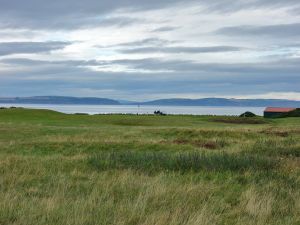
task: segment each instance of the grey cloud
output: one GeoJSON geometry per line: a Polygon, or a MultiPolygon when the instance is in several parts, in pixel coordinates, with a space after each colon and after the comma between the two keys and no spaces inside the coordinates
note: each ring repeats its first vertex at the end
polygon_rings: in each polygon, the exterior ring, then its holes
{"type": "Polygon", "coordinates": [[[13,96],[18,95],[33,95],[38,92],[41,96],[50,94],[55,95],[72,95],[83,96],[87,94],[79,90],[88,89],[95,93],[93,96],[99,96],[98,92],[101,91],[101,97],[111,97],[113,96],[130,98],[134,98],[138,95],[149,96],[155,94],[161,98],[168,94],[179,94],[193,93],[197,94],[202,93],[209,93],[213,96],[222,95],[235,95],[239,93],[248,94],[256,94],[268,92],[285,91],[287,90],[296,92],[300,91],[299,87],[300,77],[292,77],[288,75],[284,75],[271,77],[265,77],[269,79],[259,79],[260,75],[253,75],[251,78],[231,75],[223,76],[217,73],[212,73],[208,74],[202,73],[188,73],[183,75],[182,73],[174,73],[170,74],[160,73],[148,74],[147,76],[137,73],[118,73],[96,72],[88,71],[80,69],[78,72],[65,70],[62,74],[58,74],[49,72],[43,75],[39,78],[24,78],[24,74],[15,75],[7,79],[3,79],[0,85],[0,94],[13,96]],[[284,80],[293,78],[294,83],[283,82],[284,80]],[[23,79],[17,79],[17,77],[23,77],[23,79]],[[47,79],[42,79],[44,75],[47,79]]]}
{"type": "Polygon", "coordinates": [[[52,64],[53,65],[58,64],[62,64],[71,66],[75,66],[94,65],[98,65],[102,64],[107,61],[88,60],[55,60],[51,61],[43,60],[36,60],[25,58],[4,58],[6,59],[1,59],[0,62],[9,64],[22,65],[30,65],[28,66],[34,65],[52,64]]]}
{"type": "Polygon", "coordinates": [[[0,59],[0,63],[11,65],[26,66],[35,66],[43,64],[51,64],[51,61],[35,60],[24,58],[6,58],[1,60],[0,59]]]}
{"type": "Polygon", "coordinates": [[[240,51],[244,49],[240,47],[228,46],[222,46],[202,47],[184,47],[179,46],[175,47],[149,47],[135,48],[121,49],[120,52],[125,53],[143,53],[176,53],[196,53],[194,54],[201,53],[209,53],[228,52],[240,51]]]}
{"type": "Polygon", "coordinates": [[[53,41],[51,42],[1,42],[0,45],[0,56],[15,54],[38,53],[49,52],[51,52],[50,51],[62,49],[72,43],[66,42],[57,42],[53,41]]]}
{"type": "Polygon", "coordinates": [[[34,38],[37,34],[38,36],[38,32],[36,32],[29,30],[7,30],[3,29],[5,30],[0,30],[0,36],[1,38],[10,39],[14,38],[12,39],[25,38],[34,38]]]}
{"type": "Polygon", "coordinates": [[[138,46],[151,45],[160,45],[168,43],[170,43],[169,41],[156,38],[149,38],[145,39],[138,41],[126,43],[119,45],[120,46],[134,47],[138,46]]]}
{"type": "Polygon", "coordinates": [[[205,5],[206,5],[206,11],[214,11],[224,13],[229,13],[247,9],[268,9],[287,8],[292,9],[296,7],[300,6],[300,2],[297,0],[283,0],[285,1],[279,0],[254,0],[250,1],[244,0],[238,0],[234,1],[230,0],[218,0],[216,1],[207,1],[205,5]]]}
{"type": "Polygon", "coordinates": [[[114,61],[107,61],[87,60],[58,60],[54,61],[40,60],[35,60],[24,58],[7,58],[0,60],[0,63],[13,66],[19,66],[35,68],[40,67],[48,67],[63,66],[71,68],[91,66],[111,65],[114,61]]]}
{"type": "Polygon", "coordinates": [[[179,27],[165,26],[163,27],[162,27],[152,30],[152,32],[164,32],[173,31],[179,29],[179,27]]]}
{"type": "Polygon", "coordinates": [[[240,76],[242,81],[246,79],[253,79],[253,77],[259,81],[263,80],[267,80],[274,76],[282,76],[283,80],[286,81],[286,78],[282,75],[290,75],[294,77],[299,77],[300,65],[300,59],[292,59],[276,61],[260,63],[199,63],[187,60],[163,60],[155,59],[147,58],[149,59],[131,60],[116,60],[108,63],[115,64],[126,65],[132,67],[136,69],[144,69],[152,71],[168,71],[180,73],[180,71],[183,75],[189,73],[202,73],[211,74],[218,73],[219,76],[209,78],[219,80],[221,76],[229,76],[233,74],[240,76]],[[262,76],[259,78],[253,75],[262,76]]]}
{"type": "MultiPolygon", "coordinates": [[[[126,63],[130,64],[131,63],[133,67],[140,69],[158,70],[167,70],[181,72],[200,72],[215,73],[225,74],[226,77],[229,74],[237,74],[244,78],[244,77],[253,74],[259,74],[263,76],[260,80],[268,76],[286,74],[292,74],[299,77],[300,63],[300,59],[293,59],[276,61],[260,63],[199,63],[191,61],[178,60],[168,61],[163,61],[155,59],[145,59],[143,60],[130,61],[126,63]]],[[[220,79],[217,76],[216,79],[220,79]]]]}
{"type": "MultiPolygon", "coordinates": [[[[127,17],[113,17],[109,18],[99,19],[94,19],[90,21],[91,26],[97,26],[101,27],[108,26],[115,26],[122,27],[132,25],[136,23],[147,22],[145,21],[140,19],[127,17]]],[[[86,24],[85,24],[85,26],[90,26],[86,24]]]]}
{"type": "MultiPolygon", "coordinates": [[[[84,1],[76,0],[54,0],[46,2],[34,0],[28,0],[23,5],[22,3],[16,4],[16,2],[9,0],[0,0],[0,27],[23,27],[43,29],[75,29],[84,26],[97,26],[107,23],[105,19],[108,14],[118,9],[139,10],[143,10],[154,9],[164,7],[186,1],[180,0],[163,0],[165,1],[155,0],[150,1],[142,0],[124,0],[120,1],[102,0],[88,0],[84,1]]],[[[119,21],[113,21],[118,24],[123,22],[119,21]]],[[[194,0],[187,0],[191,2],[197,2],[194,0]]]]}
{"type": "Polygon", "coordinates": [[[132,60],[128,59],[121,60],[103,61],[68,60],[62,61],[49,61],[21,59],[2,59],[0,63],[10,64],[14,68],[25,66],[25,69],[7,72],[0,71],[1,82],[0,85],[0,94],[5,95],[20,95],[25,93],[32,95],[37,93],[41,95],[54,94],[67,94],[66,89],[72,90],[73,95],[85,95],[79,91],[85,89],[94,90],[97,97],[97,90],[106,93],[106,97],[111,97],[112,91],[115,96],[128,96],[157,94],[161,96],[165,94],[206,93],[211,93],[213,96],[225,94],[254,94],[267,92],[286,91],[300,92],[299,88],[300,78],[299,74],[300,66],[299,59],[293,59],[264,63],[224,64],[198,63],[187,60],[168,60],[147,58],[147,59],[132,60]],[[137,72],[102,72],[92,71],[87,67],[91,65],[124,65],[138,69],[147,69],[153,71],[145,74],[137,72]],[[171,72],[158,72],[166,69],[171,72]],[[110,90],[107,94],[104,90],[110,90]]]}
{"type": "Polygon", "coordinates": [[[258,80],[268,80],[272,76],[291,75],[289,76],[299,77],[300,65],[300,58],[281,60],[277,60],[269,62],[255,63],[200,63],[188,60],[166,60],[154,58],[147,58],[143,59],[133,59],[111,60],[104,61],[90,60],[87,61],[83,60],[47,61],[22,59],[6,59],[0,60],[0,63],[5,63],[14,66],[27,66],[32,69],[37,68],[47,71],[51,68],[64,68],[68,70],[78,68],[89,71],[88,66],[111,66],[120,65],[127,66],[133,69],[141,70],[148,70],[157,73],[157,71],[171,71],[164,74],[170,78],[170,75],[177,73],[181,73],[182,75],[190,73],[197,74],[205,73],[208,74],[220,74],[216,77],[210,77],[210,79],[220,79],[220,76],[225,77],[232,75],[241,77],[241,80],[250,79],[254,76],[256,80],[258,78],[253,75],[261,76],[258,80]]]}
{"type": "Polygon", "coordinates": [[[294,7],[290,9],[290,13],[297,15],[299,15],[300,11],[300,6],[298,7],[294,7]]]}
{"type": "Polygon", "coordinates": [[[276,25],[256,26],[245,26],[229,27],[221,28],[214,33],[218,34],[230,36],[246,36],[244,37],[253,36],[268,36],[274,38],[299,38],[300,34],[300,23],[296,23],[292,24],[280,24],[276,25]]]}
{"type": "Polygon", "coordinates": [[[148,38],[140,40],[130,42],[122,43],[116,45],[102,46],[96,46],[94,47],[101,48],[105,48],[118,47],[116,48],[125,47],[132,47],[149,46],[161,46],[169,44],[177,43],[177,41],[171,41],[163,39],[155,38],[148,38]]]}
{"type": "Polygon", "coordinates": [[[129,26],[138,23],[147,22],[141,19],[121,16],[119,17],[111,17],[107,15],[94,16],[86,15],[71,15],[65,14],[67,15],[57,15],[63,17],[60,19],[56,18],[50,19],[44,18],[46,19],[41,19],[37,18],[36,20],[29,20],[25,19],[21,21],[17,21],[18,16],[12,19],[10,18],[4,18],[3,21],[7,21],[12,20],[12,22],[8,23],[0,23],[0,27],[5,28],[10,28],[16,29],[21,28],[38,29],[45,30],[43,29],[58,30],[69,30],[81,28],[102,27],[115,26],[120,27],[129,26]]]}
{"type": "Polygon", "coordinates": [[[207,10],[211,11],[211,10],[223,12],[224,11],[234,11],[251,8],[272,8],[281,7],[296,8],[300,6],[300,2],[297,0],[255,0],[251,1],[239,0],[234,1],[228,0],[218,0],[214,1],[198,0],[154,0],[150,1],[146,0],[120,0],[116,1],[106,0],[88,0],[84,1],[78,0],[52,0],[47,2],[35,0],[26,0],[26,3],[11,1],[13,0],[1,0],[0,3],[0,27],[22,27],[44,29],[75,29],[84,26],[99,26],[97,18],[106,17],[104,16],[119,9],[136,10],[145,10],[161,8],[178,4],[185,4],[193,3],[207,7],[207,10]]]}

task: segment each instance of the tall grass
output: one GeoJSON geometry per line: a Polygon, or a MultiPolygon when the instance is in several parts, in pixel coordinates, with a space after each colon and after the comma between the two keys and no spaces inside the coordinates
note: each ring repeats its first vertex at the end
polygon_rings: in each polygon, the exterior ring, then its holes
{"type": "Polygon", "coordinates": [[[290,137],[283,140],[278,139],[280,138],[274,139],[260,139],[255,142],[250,148],[251,152],[256,154],[272,156],[289,157],[300,157],[300,147],[299,142],[294,138],[290,137]]]}
{"type": "Polygon", "coordinates": [[[276,165],[276,161],[270,158],[247,155],[220,153],[209,153],[194,152],[178,153],[156,152],[117,151],[119,152],[101,152],[88,158],[88,163],[93,167],[100,171],[114,169],[122,170],[123,169],[130,169],[150,173],[162,171],[196,172],[202,170],[209,171],[234,171],[257,170],[268,170],[273,169],[276,165]]]}

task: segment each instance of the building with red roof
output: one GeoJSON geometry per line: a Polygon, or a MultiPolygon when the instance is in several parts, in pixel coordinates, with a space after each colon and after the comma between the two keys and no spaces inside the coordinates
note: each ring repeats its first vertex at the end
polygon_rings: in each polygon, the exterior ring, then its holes
{"type": "Polygon", "coordinates": [[[269,118],[276,118],[292,116],[297,114],[297,110],[298,111],[300,110],[296,108],[290,108],[272,107],[267,107],[264,112],[264,117],[269,118]]]}

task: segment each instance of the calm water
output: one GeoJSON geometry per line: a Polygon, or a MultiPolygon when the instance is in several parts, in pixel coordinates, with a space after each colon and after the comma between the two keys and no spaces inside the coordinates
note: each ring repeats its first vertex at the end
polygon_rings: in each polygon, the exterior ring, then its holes
{"type": "Polygon", "coordinates": [[[165,113],[170,114],[176,115],[180,114],[199,115],[239,115],[246,111],[250,111],[258,115],[263,115],[264,108],[258,107],[215,107],[193,106],[140,106],[140,107],[133,105],[123,105],[119,106],[113,105],[55,105],[33,104],[1,104],[0,102],[0,107],[11,107],[11,106],[28,108],[37,109],[48,109],[56,111],[70,114],[77,113],[100,114],[138,114],[153,114],[154,110],[159,110],[165,113]]]}

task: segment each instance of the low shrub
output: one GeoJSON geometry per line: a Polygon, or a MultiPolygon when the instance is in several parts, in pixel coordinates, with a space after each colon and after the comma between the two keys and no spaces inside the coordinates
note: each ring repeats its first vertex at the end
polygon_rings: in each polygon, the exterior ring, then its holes
{"type": "Polygon", "coordinates": [[[240,115],[240,117],[256,117],[257,115],[249,111],[246,111],[246,112],[240,115]]]}

